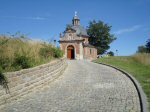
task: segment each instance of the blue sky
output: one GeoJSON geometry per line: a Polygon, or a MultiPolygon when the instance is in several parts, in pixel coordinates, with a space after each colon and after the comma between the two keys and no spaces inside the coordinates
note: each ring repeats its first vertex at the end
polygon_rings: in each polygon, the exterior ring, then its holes
{"type": "Polygon", "coordinates": [[[81,26],[87,27],[90,20],[101,20],[108,24],[112,26],[111,34],[112,32],[118,39],[112,43],[110,50],[114,51],[118,50],[118,55],[131,55],[135,53],[139,45],[144,45],[149,38],[150,40],[150,0],[0,0],[0,34],[8,34],[9,31],[12,35],[18,31],[28,35],[28,37],[39,40],[50,41],[55,40],[53,39],[59,40],[59,33],[65,31],[66,24],[70,24],[74,15],[74,12],[77,11],[79,16],[81,20],[81,26]]]}

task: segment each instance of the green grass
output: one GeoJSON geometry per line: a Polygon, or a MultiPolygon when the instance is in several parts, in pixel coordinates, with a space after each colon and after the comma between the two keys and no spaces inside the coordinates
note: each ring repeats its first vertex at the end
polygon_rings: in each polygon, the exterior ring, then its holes
{"type": "Polygon", "coordinates": [[[62,51],[58,48],[55,47],[51,44],[46,43],[42,42],[33,41],[27,38],[21,36],[17,37],[12,37],[0,36],[0,68],[2,73],[5,72],[18,71],[16,70],[24,69],[36,66],[42,64],[50,62],[53,59],[62,57],[63,55],[62,51]]]}
{"type": "MultiPolygon", "coordinates": [[[[126,56],[118,57],[120,56],[116,57],[108,57],[97,59],[96,62],[101,63],[109,64],[122,69],[126,71],[135,77],[140,83],[143,89],[147,96],[149,105],[149,110],[150,108],[150,63],[142,63],[145,62],[139,59],[145,59],[143,58],[138,58],[138,59],[137,61],[137,57],[142,57],[146,55],[134,55],[136,56],[132,56],[124,57],[126,56]]],[[[147,55],[147,60],[150,60],[150,55],[147,55]]]]}

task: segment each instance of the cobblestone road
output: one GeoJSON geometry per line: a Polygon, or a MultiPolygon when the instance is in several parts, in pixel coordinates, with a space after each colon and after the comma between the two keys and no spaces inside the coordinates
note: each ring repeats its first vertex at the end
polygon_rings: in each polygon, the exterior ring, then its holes
{"type": "Polygon", "coordinates": [[[2,108],[0,112],[140,112],[140,107],[139,100],[136,89],[135,88],[131,81],[124,75],[120,72],[116,70],[106,66],[97,64],[91,62],[83,61],[71,60],[73,61],[68,61],[68,67],[65,71],[63,75],[59,77],[56,81],[51,83],[47,89],[42,90],[42,91],[30,94],[19,100],[6,105],[6,107],[2,108]]]}

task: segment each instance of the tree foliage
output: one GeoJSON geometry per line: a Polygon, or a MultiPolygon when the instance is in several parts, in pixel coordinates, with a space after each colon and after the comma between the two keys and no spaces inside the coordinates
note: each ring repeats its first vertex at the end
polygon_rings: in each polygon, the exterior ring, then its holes
{"type": "Polygon", "coordinates": [[[142,45],[140,46],[138,46],[137,54],[138,53],[146,53],[147,51],[146,47],[142,45]]]}
{"type": "Polygon", "coordinates": [[[114,52],[110,51],[107,53],[109,56],[114,56],[114,52]]]}
{"type": "Polygon", "coordinates": [[[150,53],[150,39],[147,40],[145,45],[138,46],[137,54],[138,53],[150,53]]]}
{"type": "Polygon", "coordinates": [[[89,43],[97,48],[98,52],[98,54],[102,54],[111,47],[108,45],[111,43],[116,39],[113,34],[110,33],[111,29],[111,25],[110,27],[109,25],[104,23],[105,22],[100,21],[96,22],[95,20],[91,21],[90,20],[89,25],[87,31],[88,35],[90,36],[89,41],[89,43]]]}
{"type": "Polygon", "coordinates": [[[145,46],[146,46],[147,52],[150,53],[150,39],[148,39],[148,40],[145,46]]]}

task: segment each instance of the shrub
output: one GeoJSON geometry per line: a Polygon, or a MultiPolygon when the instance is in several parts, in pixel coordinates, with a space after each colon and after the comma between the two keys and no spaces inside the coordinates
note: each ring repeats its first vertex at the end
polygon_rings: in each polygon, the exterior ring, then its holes
{"type": "Polygon", "coordinates": [[[55,56],[54,54],[54,56],[55,58],[59,58],[63,56],[63,51],[58,48],[55,48],[54,51],[55,56]]]}
{"type": "Polygon", "coordinates": [[[58,48],[53,47],[50,45],[45,45],[42,49],[41,47],[39,54],[40,52],[40,55],[47,59],[52,57],[57,58],[59,58],[63,56],[63,54],[62,50],[61,50],[58,48]]]}
{"type": "Polygon", "coordinates": [[[41,47],[39,54],[46,59],[50,58],[54,56],[54,52],[53,48],[49,45],[45,45],[42,49],[41,47]]]}
{"type": "Polygon", "coordinates": [[[0,65],[3,70],[4,70],[10,67],[12,63],[11,64],[11,60],[7,57],[2,57],[4,58],[0,57],[0,65]]]}
{"type": "Polygon", "coordinates": [[[28,68],[30,68],[31,67],[30,58],[25,56],[17,56],[15,59],[14,64],[13,65],[17,67],[18,66],[23,69],[28,68]]]}

